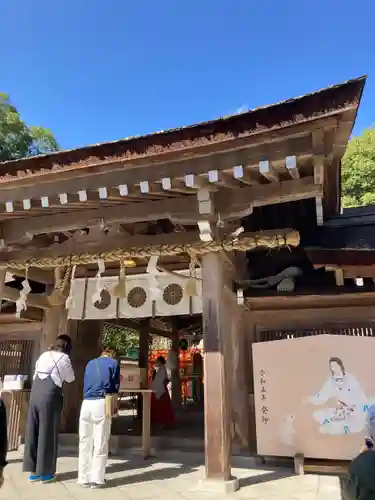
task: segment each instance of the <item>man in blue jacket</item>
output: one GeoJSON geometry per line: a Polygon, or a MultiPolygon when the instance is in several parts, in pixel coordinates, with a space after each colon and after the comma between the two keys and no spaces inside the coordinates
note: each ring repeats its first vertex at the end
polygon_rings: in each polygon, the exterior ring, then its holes
{"type": "Polygon", "coordinates": [[[105,471],[108,457],[112,418],[116,409],[116,397],[119,393],[120,383],[120,366],[114,350],[106,349],[100,357],[89,361],[86,367],[84,377],[84,399],[81,408],[79,426],[79,466],[78,483],[84,487],[99,488],[105,485],[105,471]]]}
{"type": "Polygon", "coordinates": [[[6,410],[5,405],[2,399],[0,397],[0,489],[3,485],[4,481],[3,471],[6,465],[7,445],[7,421],[6,410]]]}

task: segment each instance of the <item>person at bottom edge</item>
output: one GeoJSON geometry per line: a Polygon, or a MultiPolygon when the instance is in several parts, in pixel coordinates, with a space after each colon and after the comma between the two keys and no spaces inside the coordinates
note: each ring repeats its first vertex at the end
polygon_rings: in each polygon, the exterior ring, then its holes
{"type": "Polygon", "coordinates": [[[6,465],[7,447],[8,442],[7,441],[7,418],[5,405],[2,399],[0,397],[0,490],[4,483],[4,479],[3,472],[6,465]]]}
{"type": "Polygon", "coordinates": [[[45,484],[55,481],[58,445],[58,436],[63,404],[63,383],[72,383],[75,379],[74,373],[69,355],[72,347],[71,337],[62,334],[56,339],[54,344],[37,359],[31,392],[25,441],[25,448],[23,466],[23,471],[29,473],[29,479],[32,483],[40,481],[45,484]]]}
{"type": "Polygon", "coordinates": [[[81,409],[79,423],[79,451],[78,482],[82,487],[99,488],[105,486],[105,471],[108,459],[112,418],[116,412],[116,401],[120,386],[120,365],[116,358],[116,351],[107,348],[99,358],[90,360],[86,367],[84,377],[84,398],[81,409]]]}
{"type": "Polygon", "coordinates": [[[341,490],[342,500],[375,500],[375,459],[374,442],[372,438],[366,438],[365,445],[358,456],[350,463],[347,477],[341,479],[341,490]]]}
{"type": "Polygon", "coordinates": [[[375,425],[375,405],[371,405],[367,413],[367,429],[369,437],[365,438],[365,443],[361,450],[359,455],[350,463],[347,477],[340,479],[342,500],[375,500],[375,451],[374,447],[375,425]]]}

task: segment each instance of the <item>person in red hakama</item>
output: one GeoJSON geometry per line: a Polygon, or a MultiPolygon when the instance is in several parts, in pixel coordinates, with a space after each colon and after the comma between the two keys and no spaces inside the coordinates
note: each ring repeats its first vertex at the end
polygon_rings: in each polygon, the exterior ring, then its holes
{"type": "Polygon", "coordinates": [[[175,419],[170,396],[168,389],[169,380],[164,357],[160,356],[156,360],[154,369],[152,375],[151,389],[153,389],[151,405],[151,423],[163,427],[168,427],[173,426],[175,419]]]}

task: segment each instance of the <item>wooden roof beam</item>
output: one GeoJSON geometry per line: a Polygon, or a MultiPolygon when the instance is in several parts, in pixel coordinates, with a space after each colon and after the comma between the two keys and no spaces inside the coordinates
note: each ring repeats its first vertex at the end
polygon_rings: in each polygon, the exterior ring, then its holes
{"type": "Polygon", "coordinates": [[[49,271],[30,267],[27,271],[25,270],[13,269],[11,268],[7,269],[8,272],[15,276],[26,278],[27,274],[28,279],[38,283],[46,284],[51,285],[49,284],[54,284],[55,280],[53,271],[49,271]]]}
{"type": "Polygon", "coordinates": [[[233,167],[233,177],[238,180],[245,184],[253,186],[255,185],[259,185],[259,178],[255,176],[253,172],[246,166],[240,165],[238,165],[233,167]]]}
{"type": "MultiPolygon", "coordinates": [[[[190,225],[194,225],[202,218],[195,197],[185,197],[178,200],[172,199],[98,209],[84,210],[74,213],[55,215],[48,215],[21,220],[11,220],[3,223],[1,227],[1,237],[7,244],[18,241],[23,238],[26,233],[35,234],[62,232],[82,228],[96,226],[104,221],[105,224],[120,223],[130,223],[148,221],[154,221],[160,219],[169,219],[173,222],[190,225]]],[[[310,198],[322,195],[322,186],[314,183],[314,179],[309,177],[294,181],[288,181],[239,189],[229,194],[225,192],[217,192],[217,210],[222,220],[239,219],[252,212],[252,206],[260,206],[310,198]]],[[[210,219],[217,223],[215,216],[211,214],[210,219]]]]}
{"type": "Polygon", "coordinates": [[[168,191],[172,193],[175,192],[185,194],[194,194],[196,191],[196,189],[190,187],[186,187],[185,183],[179,179],[173,179],[169,177],[164,177],[161,181],[162,188],[166,191],[168,191]]]}
{"type": "Polygon", "coordinates": [[[217,191],[217,187],[212,185],[209,180],[201,176],[199,176],[192,174],[188,174],[184,176],[184,181],[187,188],[194,189],[196,190],[205,189],[209,191],[217,191]]]}
{"type": "Polygon", "coordinates": [[[103,221],[107,224],[118,223],[131,223],[171,218],[173,216],[177,219],[181,218],[188,221],[193,224],[197,221],[197,209],[195,200],[189,197],[178,200],[170,199],[165,200],[111,207],[85,210],[56,215],[45,215],[28,219],[19,220],[4,222],[1,228],[1,237],[6,243],[19,241],[27,233],[31,235],[54,232],[62,232],[77,229],[96,226],[103,221]]]}
{"type": "MultiPolygon", "coordinates": [[[[0,298],[11,302],[15,302],[19,299],[20,291],[14,288],[7,286],[5,283],[6,270],[2,269],[0,272],[0,298]]],[[[41,294],[36,294],[30,293],[27,297],[27,304],[31,307],[42,309],[48,309],[51,307],[48,301],[46,296],[41,294]]]]}
{"type": "Polygon", "coordinates": [[[315,183],[313,177],[306,177],[296,181],[285,181],[278,183],[272,183],[254,187],[244,188],[229,194],[220,192],[217,195],[217,201],[218,207],[227,207],[220,211],[220,215],[223,220],[229,220],[238,218],[242,218],[252,213],[252,209],[256,206],[262,206],[313,198],[316,196],[321,196],[323,192],[323,186],[315,183]]]}
{"type": "Polygon", "coordinates": [[[296,156],[289,156],[285,158],[285,165],[287,170],[291,177],[295,180],[299,180],[300,178],[300,173],[298,169],[297,160],[296,156]]]}
{"type": "Polygon", "coordinates": [[[217,185],[222,187],[231,188],[236,188],[236,189],[241,186],[240,182],[234,178],[234,174],[232,177],[228,174],[224,172],[217,170],[210,170],[208,173],[208,179],[211,184],[217,185]]]}
{"type": "Polygon", "coordinates": [[[16,307],[14,302],[8,301],[10,302],[5,302],[5,308],[3,303],[0,315],[0,324],[4,324],[6,322],[13,322],[25,320],[28,321],[41,323],[43,320],[43,313],[44,315],[43,309],[33,307],[29,306],[26,310],[21,312],[20,318],[16,318],[16,307]]]}
{"type": "MultiPolygon", "coordinates": [[[[138,184],[143,181],[154,182],[159,182],[165,177],[179,178],[189,171],[193,175],[205,174],[209,169],[208,165],[215,165],[216,170],[226,170],[231,167],[227,157],[235,153],[237,157],[236,164],[247,164],[250,156],[256,157],[258,148],[263,156],[265,149],[278,145],[273,152],[275,158],[286,154],[278,152],[281,142],[289,141],[290,154],[308,153],[305,139],[315,130],[323,128],[337,128],[340,118],[334,114],[328,117],[319,118],[270,130],[261,131],[233,139],[213,143],[198,147],[187,148],[181,151],[146,156],[135,159],[103,163],[76,168],[38,172],[32,175],[9,180],[2,179],[0,183],[0,203],[20,201],[27,199],[38,199],[42,197],[57,196],[61,193],[76,193],[80,190],[97,190],[104,186],[111,187],[122,186],[121,191],[125,192],[126,185],[138,184]],[[300,144],[304,151],[300,151],[296,144],[300,144]]],[[[267,155],[270,160],[274,159],[267,155]]]]}
{"type": "Polygon", "coordinates": [[[271,166],[269,161],[267,160],[259,162],[259,173],[267,179],[268,181],[276,183],[280,181],[279,175],[277,171],[271,166]]]}

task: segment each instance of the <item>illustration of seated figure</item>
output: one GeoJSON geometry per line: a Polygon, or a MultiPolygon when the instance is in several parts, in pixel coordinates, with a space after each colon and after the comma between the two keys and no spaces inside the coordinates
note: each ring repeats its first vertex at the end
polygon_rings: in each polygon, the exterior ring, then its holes
{"type": "Polygon", "coordinates": [[[356,377],[346,371],[343,361],[337,357],[333,357],[329,359],[329,365],[330,375],[319,392],[315,396],[309,397],[307,402],[317,406],[322,405],[331,400],[335,400],[335,405],[314,412],[312,417],[320,424],[319,431],[324,434],[339,435],[362,432],[366,428],[367,422],[367,411],[373,400],[368,398],[356,377]]]}

